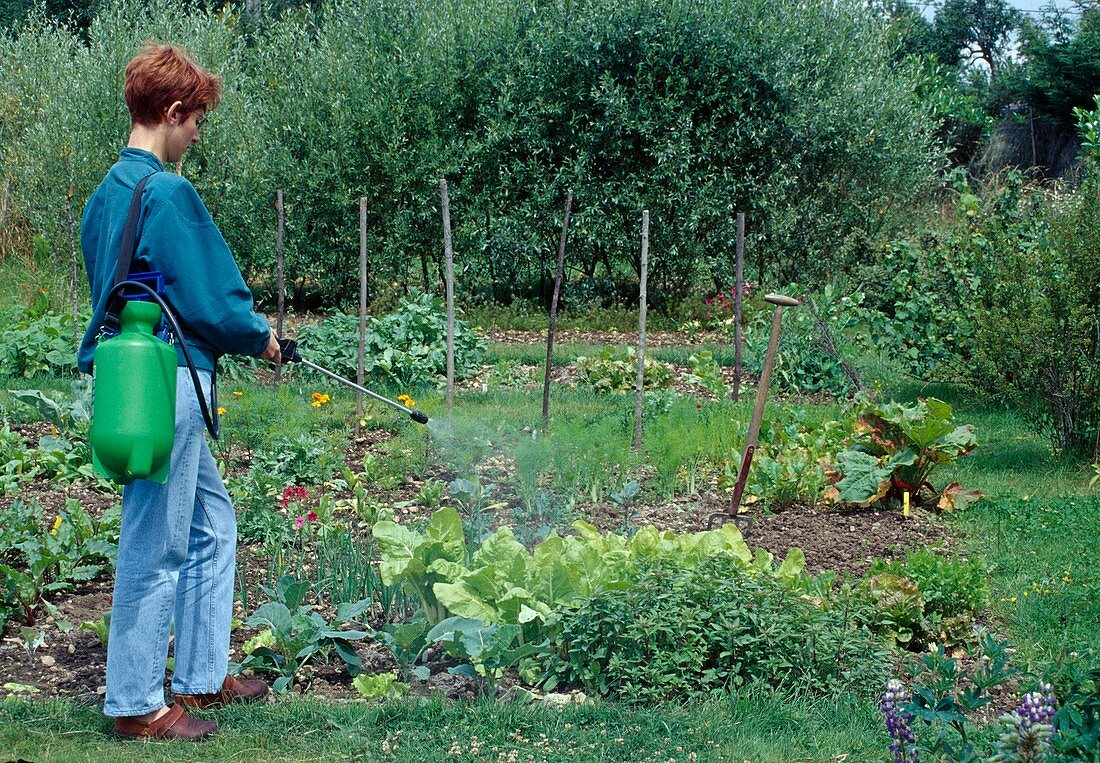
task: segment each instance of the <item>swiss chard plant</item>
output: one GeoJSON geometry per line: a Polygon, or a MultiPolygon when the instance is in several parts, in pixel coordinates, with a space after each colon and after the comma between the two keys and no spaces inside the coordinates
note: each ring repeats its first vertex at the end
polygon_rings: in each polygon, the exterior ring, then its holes
{"type": "Polygon", "coordinates": [[[980,492],[963,490],[955,483],[937,491],[928,479],[938,466],[952,463],[978,446],[973,425],[956,425],[950,404],[934,398],[924,398],[911,405],[899,403],[867,404],[856,424],[856,444],[837,455],[838,482],[826,494],[836,502],[853,503],[867,506],[887,498],[898,500],[908,491],[915,503],[925,491],[938,498],[937,508],[947,511],[964,507],[981,497],[980,492]]]}
{"type": "Polygon", "coordinates": [[[114,509],[98,520],[86,512],[76,499],[67,499],[65,508],[48,526],[37,501],[26,502],[16,498],[0,518],[12,520],[0,533],[0,623],[9,611],[22,622],[33,625],[50,592],[71,590],[74,583],[93,579],[112,566],[117,555],[119,515],[114,509]]]}

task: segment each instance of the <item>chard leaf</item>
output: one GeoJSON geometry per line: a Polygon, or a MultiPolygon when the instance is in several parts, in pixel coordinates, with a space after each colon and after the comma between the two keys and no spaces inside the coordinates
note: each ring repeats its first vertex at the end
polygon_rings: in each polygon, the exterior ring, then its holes
{"type": "Polygon", "coordinates": [[[426,543],[433,546],[431,559],[425,559],[425,565],[436,558],[441,558],[460,563],[467,559],[466,548],[461,519],[456,509],[452,507],[446,507],[435,512],[425,532],[426,543]]]}
{"type": "Polygon", "coordinates": [[[500,614],[496,606],[489,602],[497,602],[498,593],[491,569],[483,568],[456,583],[434,583],[433,590],[438,601],[457,617],[476,619],[484,623],[494,623],[500,620],[500,614]]]}
{"type": "Polygon", "coordinates": [[[387,585],[392,585],[412,576],[423,576],[426,570],[424,563],[418,556],[418,550],[426,543],[423,535],[388,520],[376,522],[371,530],[378,545],[381,559],[380,571],[383,582],[387,585]]]}

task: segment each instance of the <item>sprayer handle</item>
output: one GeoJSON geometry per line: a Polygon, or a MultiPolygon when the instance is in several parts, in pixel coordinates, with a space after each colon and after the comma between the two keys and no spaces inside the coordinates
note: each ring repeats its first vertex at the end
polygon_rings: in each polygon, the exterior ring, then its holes
{"type": "Polygon", "coordinates": [[[300,362],[302,359],[297,350],[297,344],[296,340],[289,338],[279,338],[278,341],[281,353],[281,358],[283,363],[300,362]]]}

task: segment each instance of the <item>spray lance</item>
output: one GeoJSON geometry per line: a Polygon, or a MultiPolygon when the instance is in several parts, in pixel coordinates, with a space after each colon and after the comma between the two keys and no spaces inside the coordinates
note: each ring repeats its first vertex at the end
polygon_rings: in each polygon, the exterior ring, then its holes
{"type": "Polygon", "coordinates": [[[282,338],[278,340],[281,352],[282,361],[286,363],[297,362],[349,387],[362,393],[372,399],[408,414],[413,421],[422,424],[427,424],[429,420],[428,416],[421,411],[415,409],[411,409],[400,403],[376,393],[303,358],[298,352],[296,339],[282,338]]]}

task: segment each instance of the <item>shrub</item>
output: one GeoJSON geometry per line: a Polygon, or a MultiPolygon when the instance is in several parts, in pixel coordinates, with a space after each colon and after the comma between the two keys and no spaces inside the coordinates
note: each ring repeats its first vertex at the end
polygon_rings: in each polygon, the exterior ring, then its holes
{"type": "Polygon", "coordinates": [[[1075,457],[1095,459],[1100,453],[1100,241],[1095,232],[1100,229],[1100,176],[1092,176],[1075,192],[1043,203],[1035,213],[1045,219],[1047,227],[1043,237],[1029,245],[992,252],[980,261],[983,291],[975,310],[976,334],[975,381],[982,389],[1018,404],[1037,425],[1047,433],[1054,447],[1075,457]]]}
{"type": "Polygon", "coordinates": [[[804,596],[788,582],[771,576],[749,574],[737,563],[718,557],[689,570],[658,563],[643,571],[629,588],[599,592],[580,608],[563,614],[560,630],[551,640],[551,652],[544,669],[559,681],[582,684],[587,691],[639,702],[716,696],[753,682],[825,693],[879,678],[886,660],[863,622],[867,611],[845,598],[845,594],[804,596]]]}

